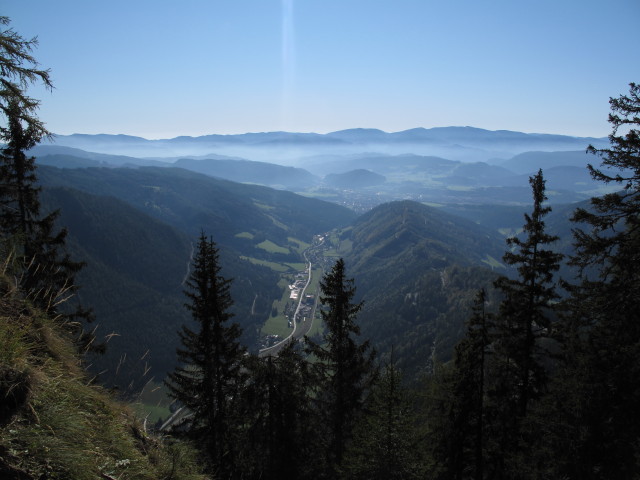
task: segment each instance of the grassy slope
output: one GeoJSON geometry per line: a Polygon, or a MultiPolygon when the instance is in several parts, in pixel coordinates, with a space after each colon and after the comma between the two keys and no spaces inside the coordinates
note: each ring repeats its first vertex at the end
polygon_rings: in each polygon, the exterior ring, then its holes
{"type": "Polygon", "coordinates": [[[105,389],[90,384],[68,338],[52,320],[29,307],[7,281],[2,281],[0,292],[0,425],[0,478],[33,479],[41,478],[58,479],[92,479],[101,478],[136,479],[201,479],[193,450],[180,443],[169,444],[161,439],[148,435],[134,417],[129,408],[113,399],[105,389]]]}

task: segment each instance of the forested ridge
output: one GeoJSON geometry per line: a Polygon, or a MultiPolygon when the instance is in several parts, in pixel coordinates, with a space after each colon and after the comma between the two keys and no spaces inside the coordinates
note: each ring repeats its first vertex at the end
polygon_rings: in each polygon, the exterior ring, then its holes
{"type": "MultiPolygon", "coordinates": [[[[543,170],[528,178],[533,202],[522,220],[522,233],[508,237],[503,254],[497,253],[491,231],[477,226],[478,235],[455,243],[451,239],[471,230],[467,221],[444,219],[441,213],[406,201],[381,207],[338,234],[353,265],[338,256],[319,282],[323,333],[288,344],[275,356],[260,357],[243,346],[239,312],[233,310],[234,268],[223,269],[217,236],[250,251],[260,239],[259,224],[274,231],[285,244],[293,231],[306,233],[334,222],[330,214],[306,221],[305,202],[292,210],[281,192],[204,179],[182,171],[136,169],[113,188],[175,227],[189,214],[217,225],[215,219],[231,214],[256,219],[239,240],[233,231],[208,232],[202,228],[194,240],[161,222],[154,223],[128,209],[130,205],[66,188],[42,192],[34,160],[27,152],[50,134],[36,115],[39,103],[25,93],[33,82],[51,87],[48,70],[41,70],[30,53],[36,41],[22,39],[2,16],[0,109],[2,114],[0,168],[0,476],[7,479],[85,478],[382,479],[538,479],[542,478],[615,479],[640,477],[640,260],[640,85],[630,84],[629,94],[610,99],[610,146],[588,149],[602,165],[588,166],[593,180],[620,188],[576,208],[571,215],[573,247],[567,256],[556,247],[569,241],[550,233],[546,221],[550,212],[543,170]],[[163,237],[156,240],[173,260],[134,255],[141,268],[157,268],[158,285],[141,285],[133,274],[121,278],[155,304],[159,293],[176,308],[176,288],[184,304],[178,333],[177,363],[164,381],[176,409],[171,419],[152,430],[86,372],[87,360],[109,348],[96,334],[94,314],[81,295],[82,260],[71,256],[68,231],[58,226],[64,213],[43,208],[43,204],[69,205],[82,199],[82,206],[96,202],[124,215],[129,223],[143,222],[163,237]],[[174,174],[192,187],[191,196],[211,186],[250,193],[250,198],[215,209],[206,205],[197,212],[168,209],[162,195],[180,196],[161,179],[174,174]],[[356,291],[378,279],[390,291],[415,274],[411,290],[393,293],[400,299],[387,323],[417,322],[409,340],[385,328],[384,318],[377,318],[377,330],[367,332],[367,304],[383,300],[382,289],[374,299],[361,298],[356,291]],[[442,305],[430,304],[437,322],[452,314],[464,318],[463,335],[421,336],[414,309],[424,289],[449,288],[442,305]],[[174,275],[186,250],[192,249],[183,285],[165,285],[160,277],[174,275]],[[152,206],[137,197],[140,189],[150,187],[160,194],[152,206]],[[385,279],[384,263],[392,260],[408,266],[385,279]],[[480,270],[482,263],[496,267],[499,258],[512,272],[480,270]],[[387,348],[378,355],[366,332],[387,348]],[[398,357],[419,375],[404,376],[398,357]],[[564,264],[578,276],[562,278],[564,264]],[[433,352],[451,350],[450,360],[433,352]],[[293,225],[283,224],[283,208],[293,225]],[[427,237],[422,228],[438,231],[427,237]]],[[[98,237],[89,242],[116,265],[125,261],[98,237]]],[[[94,236],[99,226],[88,210],[74,228],[94,236]]],[[[346,221],[354,217],[336,206],[332,213],[346,221]]],[[[108,188],[93,177],[91,190],[108,188]]],[[[112,179],[124,173],[99,169],[112,179]]],[[[61,175],[56,169],[44,170],[45,177],[61,175]]],[[[99,170],[72,173],[89,178],[99,170]]],[[[193,198],[172,203],[186,208],[193,198]]]]}

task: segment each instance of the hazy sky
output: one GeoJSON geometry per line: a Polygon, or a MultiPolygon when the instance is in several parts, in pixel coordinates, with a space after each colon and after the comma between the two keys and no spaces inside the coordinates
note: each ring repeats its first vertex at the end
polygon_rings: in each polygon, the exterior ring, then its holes
{"type": "Polygon", "coordinates": [[[80,133],[123,133],[151,138],[280,130],[323,133],[347,128],[364,127],[395,131],[418,127],[467,125],[494,130],[501,129],[586,136],[605,136],[611,131],[606,121],[609,97],[628,92],[628,82],[640,82],[640,0],[180,0],[2,0],[0,14],[11,17],[11,26],[25,37],[38,36],[40,44],[35,54],[42,66],[50,68],[56,90],[31,89],[31,95],[42,100],[40,115],[51,131],[61,134],[80,133]]]}

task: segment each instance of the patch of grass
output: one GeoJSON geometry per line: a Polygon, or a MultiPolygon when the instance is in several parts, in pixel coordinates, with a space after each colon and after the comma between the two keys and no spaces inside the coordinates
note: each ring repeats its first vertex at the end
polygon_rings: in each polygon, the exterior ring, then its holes
{"type": "Polygon", "coordinates": [[[29,327],[14,321],[10,318],[3,316],[0,320],[0,365],[4,364],[9,365],[15,365],[29,353],[34,344],[27,339],[26,331],[29,327]]]}
{"type": "Polygon", "coordinates": [[[171,413],[169,408],[160,406],[141,403],[133,403],[133,409],[136,417],[143,421],[145,418],[150,425],[154,425],[159,419],[165,420],[169,417],[171,413]]]}
{"type": "Polygon", "coordinates": [[[482,260],[482,262],[488,265],[493,269],[498,268],[504,269],[505,267],[504,265],[493,257],[487,254],[486,256],[485,254],[485,259],[482,260]]]}
{"type": "Polygon", "coordinates": [[[310,329],[306,336],[312,338],[317,335],[321,335],[324,330],[324,324],[320,312],[320,308],[318,307],[310,329]]]}
{"type": "Polygon", "coordinates": [[[276,226],[282,229],[282,230],[289,231],[290,229],[287,225],[281,222],[272,216],[270,215],[268,215],[268,216],[275,226],[276,226]]]}
{"type": "Polygon", "coordinates": [[[167,407],[172,403],[172,399],[169,396],[169,390],[163,382],[159,383],[152,380],[146,383],[142,390],[137,397],[138,401],[145,404],[162,406],[167,407]]]}
{"type": "Polygon", "coordinates": [[[259,249],[260,248],[270,253],[279,253],[288,254],[290,253],[289,249],[280,246],[276,244],[270,240],[266,240],[256,245],[259,249]]]}
{"type": "Polygon", "coordinates": [[[344,254],[348,253],[352,250],[353,246],[353,241],[349,239],[345,239],[345,240],[340,241],[339,245],[336,251],[339,254],[344,254]]]}
{"type": "Polygon", "coordinates": [[[283,315],[279,315],[275,317],[270,317],[263,326],[261,331],[263,335],[279,335],[283,339],[290,335],[293,329],[288,327],[288,321],[283,315]]]}
{"type": "Polygon", "coordinates": [[[261,265],[281,273],[289,271],[291,268],[288,264],[284,264],[257,259],[250,257],[243,256],[239,257],[243,260],[246,260],[254,264],[261,265]]]}
{"type": "Polygon", "coordinates": [[[297,239],[293,237],[288,237],[288,241],[292,244],[296,244],[297,246],[293,248],[299,253],[301,253],[305,250],[311,246],[312,245],[301,240],[297,239]]]}
{"type": "Polygon", "coordinates": [[[266,211],[274,210],[276,208],[273,206],[268,205],[255,201],[254,200],[254,205],[260,209],[266,211]]]}
{"type": "Polygon", "coordinates": [[[307,265],[304,263],[285,263],[285,265],[289,266],[291,269],[297,272],[306,270],[307,265]]]}
{"type": "Polygon", "coordinates": [[[104,389],[91,383],[68,336],[53,319],[34,310],[18,297],[12,299],[4,291],[0,297],[0,371],[5,372],[3,389],[17,393],[13,397],[18,403],[7,412],[8,422],[0,427],[0,443],[3,453],[2,464],[28,473],[29,478],[46,478],[88,480],[107,478],[151,480],[162,478],[189,480],[203,480],[194,450],[179,442],[170,445],[160,438],[147,434],[128,406],[116,400],[104,389]]]}

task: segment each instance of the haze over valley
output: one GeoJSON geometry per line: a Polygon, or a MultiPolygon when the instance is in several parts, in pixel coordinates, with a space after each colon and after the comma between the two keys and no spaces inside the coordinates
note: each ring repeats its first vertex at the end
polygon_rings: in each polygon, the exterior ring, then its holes
{"type": "Polygon", "coordinates": [[[84,135],[56,136],[50,144],[41,144],[33,150],[41,164],[70,168],[97,166],[161,166],[182,168],[235,182],[258,184],[287,190],[341,204],[361,213],[381,203],[402,198],[435,204],[527,204],[530,198],[528,176],[544,167],[553,203],[568,203],[586,199],[598,192],[604,192],[603,186],[592,180],[585,166],[594,160],[584,152],[590,143],[599,148],[607,144],[607,138],[585,138],[556,135],[541,135],[507,131],[490,131],[468,127],[445,127],[392,133],[366,129],[354,129],[322,135],[279,132],[241,135],[214,135],[155,140],[119,135],[84,135]]]}

